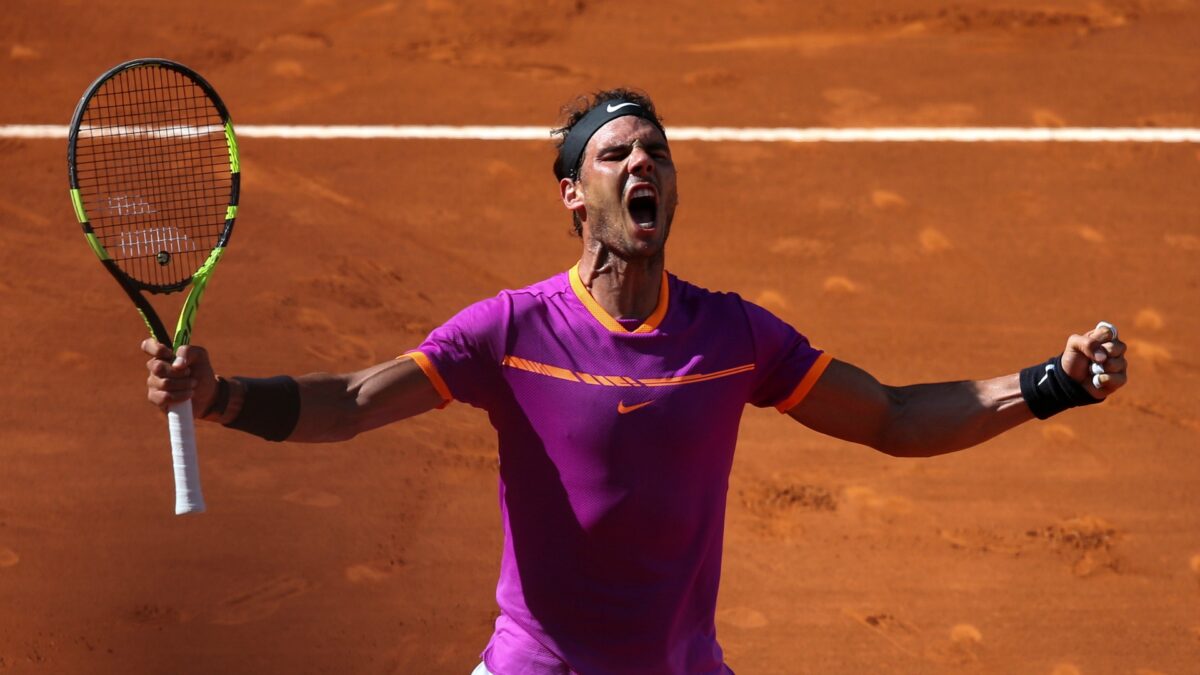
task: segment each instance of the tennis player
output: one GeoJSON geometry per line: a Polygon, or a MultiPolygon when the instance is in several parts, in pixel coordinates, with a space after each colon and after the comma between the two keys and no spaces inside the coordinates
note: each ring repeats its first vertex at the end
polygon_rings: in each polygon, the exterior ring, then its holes
{"type": "Polygon", "coordinates": [[[744,405],[771,406],[813,430],[903,457],[939,455],[972,446],[1026,421],[1103,400],[1126,382],[1125,346],[1110,325],[1067,338],[1063,353],[1023,371],[993,379],[896,387],[883,385],[866,372],[816,349],[792,326],[735,294],[708,291],[669,274],[665,268],[665,250],[677,202],[676,172],[666,134],[648,96],[618,88],[581,100],[561,130],[555,169],[563,202],[582,240],[581,258],[569,270],[520,290],[509,290],[467,307],[398,359],[357,372],[260,379],[216,377],[202,347],[182,347],[177,368],[167,347],[147,340],[149,400],[161,407],[191,397],[196,415],[273,441],[332,442],[460,400],[485,410],[498,433],[503,550],[496,596],[501,612],[476,674],[728,674],[714,626],[729,474],[744,405]]]}

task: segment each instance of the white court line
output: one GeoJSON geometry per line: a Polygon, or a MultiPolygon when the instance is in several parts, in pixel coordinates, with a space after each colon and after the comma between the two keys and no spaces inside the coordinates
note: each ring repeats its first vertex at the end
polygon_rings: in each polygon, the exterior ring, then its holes
{"type": "MultiPolygon", "coordinates": [[[[823,128],[667,127],[667,135],[673,141],[793,142],[798,143],[829,142],[859,143],[874,142],[1032,142],[1200,143],[1200,129],[1195,128],[971,127],[823,128]]],[[[471,140],[550,140],[548,127],[520,126],[379,125],[367,126],[317,125],[307,126],[245,125],[236,127],[237,136],[245,138],[309,139],[422,139],[471,140]]],[[[54,125],[0,125],[0,138],[49,139],[66,139],[69,127],[54,125]]]]}
{"type": "Polygon", "coordinates": [[[189,139],[209,135],[224,135],[226,127],[215,125],[200,126],[177,125],[153,127],[149,126],[91,126],[85,125],[80,127],[79,137],[95,137],[100,138],[118,136],[142,136],[154,138],[182,138],[189,139]]]}

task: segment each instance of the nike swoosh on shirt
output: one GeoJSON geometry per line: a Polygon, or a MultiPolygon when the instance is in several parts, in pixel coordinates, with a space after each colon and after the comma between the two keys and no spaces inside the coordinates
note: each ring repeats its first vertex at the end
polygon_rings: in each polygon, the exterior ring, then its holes
{"type": "Polygon", "coordinates": [[[655,401],[647,401],[633,405],[627,406],[621,401],[619,401],[617,409],[619,414],[625,414],[649,405],[655,401]]]}
{"type": "Polygon", "coordinates": [[[611,113],[616,111],[623,107],[628,106],[637,106],[638,104],[631,102],[626,102],[616,105],[610,104],[606,106],[607,112],[611,113]]]}

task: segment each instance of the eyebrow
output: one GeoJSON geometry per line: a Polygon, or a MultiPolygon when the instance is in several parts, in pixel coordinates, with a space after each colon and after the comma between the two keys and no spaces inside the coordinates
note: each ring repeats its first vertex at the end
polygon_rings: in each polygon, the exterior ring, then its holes
{"type": "MultiPolygon", "coordinates": [[[[602,146],[596,151],[598,155],[611,151],[628,149],[632,148],[634,141],[626,143],[616,143],[602,146]]],[[[639,140],[637,142],[648,151],[663,150],[669,150],[668,144],[660,141],[648,141],[644,142],[639,140]]]]}

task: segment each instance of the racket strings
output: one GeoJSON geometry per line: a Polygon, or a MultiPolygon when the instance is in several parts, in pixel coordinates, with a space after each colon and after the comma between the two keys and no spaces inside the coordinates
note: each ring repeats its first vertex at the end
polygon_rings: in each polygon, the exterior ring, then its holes
{"type": "Polygon", "coordinates": [[[85,111],[77,141],[76,162],[80,192],[95,234],[124,272],[141,283],[159,287],[176,286],[185,281],[203,264],[223,231],[232,187],[224,120],[203,89],[184,74],[163,67],[137,67],[119,72],[96,92],[85,111]]]}
{"type": "MultiPolygon", "coordinates": [[[[201,249],[195,240],[195,222],[189,222],[197,205],[202,207],[208,196],[192,176],[168,178],[182,158],[187,159],[194,149],[185,145],[189,139],[179,128],[193,119],[197,105],[164,106],[163,102],[178,97],[175,87],[146,86],[153,73],[147,69],[129,71],[137,77],[138,92],[121,87],[113,97],[115,115],[103,109],[106,101],[100,100],[101,137],[109,136],[102,159],[118,165],[121,159],[143,153],[145,161],[106,174],[104,187],[121,186],[123,194],[110,194],[102,208],[105,214],[133,227],[120,227],[113,242],[106,242],[118,258],[135,261],[126,272],[144,282],[161,284],[179,281],[181,267],[187,274],[199,264],[189,253],[201,249]],[[185,208],[158,208],[145,193],[147,186],[160,193],[174,189],[174,200],[185,208]],[[133,117],[122,113],[120,106],[132,109],[133,117]],[[153,224],[166,219],[168,224],[153,224]]],[[[154,199],[160,207],[163,200],[154,199]]]]}

